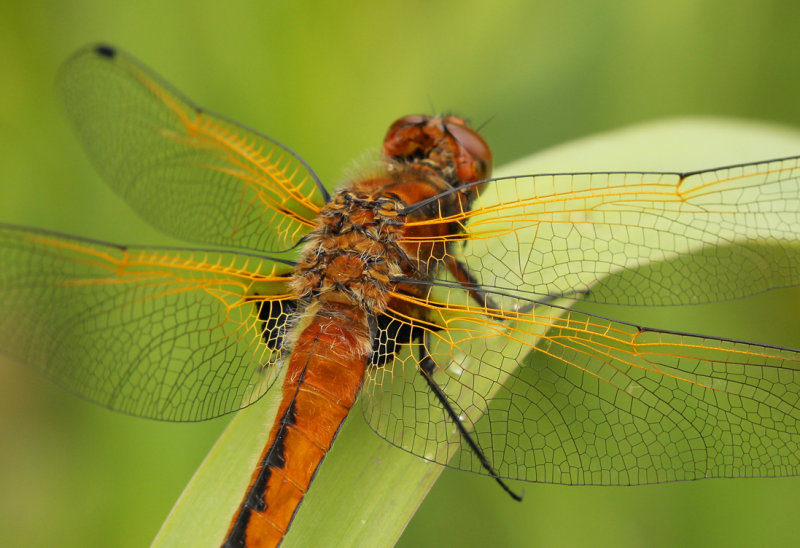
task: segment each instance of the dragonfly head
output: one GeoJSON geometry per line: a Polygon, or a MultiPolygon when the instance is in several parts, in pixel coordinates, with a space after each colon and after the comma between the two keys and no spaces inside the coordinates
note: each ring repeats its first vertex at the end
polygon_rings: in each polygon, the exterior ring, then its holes
{"type": "Polygon", "coordinates": [[[389,129],[384,140],[383,152],[386,157],[405,164],[417,164],[421,168],[434,170],[455,188],[486,179],[490,176],[492,165],[492,155],[488,145],[479,134],[468,126],[466,121],[456,116],[443,116],[409,115],[395,121],[389,129]]]}

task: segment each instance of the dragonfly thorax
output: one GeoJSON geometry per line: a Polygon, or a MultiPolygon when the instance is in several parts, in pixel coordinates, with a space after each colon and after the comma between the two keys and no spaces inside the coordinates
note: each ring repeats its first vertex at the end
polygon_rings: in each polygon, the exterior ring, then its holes
{"type": "Polygon", "coordinates": [[[321,301],[353,305],[374,312],[385,310],[389,292],[393,286],[393,279],[403,274],[408,260],[396,243],[401,235],[405,218],[398,212],[404,205],[397,200],[386,197],[376,197],[347,189],[338,192],[321,212],[316,229],[311,234],[292,279],[292,286],[300,298],[317,299],[321,301]]]}

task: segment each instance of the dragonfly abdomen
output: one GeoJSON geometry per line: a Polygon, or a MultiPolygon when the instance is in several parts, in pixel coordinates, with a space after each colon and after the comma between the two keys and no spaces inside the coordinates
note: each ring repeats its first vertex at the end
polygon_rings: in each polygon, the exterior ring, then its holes
{"type": "Polygon", "coordinates": [[[321,308],[300,333],[288,362],[281,403],[265,449],[252,476],[244,499],[233,519],[223,547],[259,547],[276,546],[281,542],[318,468],[331,445],[343,421],[354,404],[362,382],[371,350],[369,326],[366,312],[360,308],[333,303],[321,308]]]}
{"type": "Polygon", "coordinates": [[[393,277],[400,273],[401,252],[393,243],[399,235],[400,223],[395,200],[387,198],[377,200],[363,193],[344,190],[336,194],[324,210],[296,268],[292,282],[296,293],[304,302],[304,312],[294,318],[292,351],[288,358],[281,403],[265,449],[252,476],[244,499],[232,521],[224,546],[249,547],[275,546],[281,542],[317,470],[356,398],[372,354],[375,314],[385,309],[393,277]]]}

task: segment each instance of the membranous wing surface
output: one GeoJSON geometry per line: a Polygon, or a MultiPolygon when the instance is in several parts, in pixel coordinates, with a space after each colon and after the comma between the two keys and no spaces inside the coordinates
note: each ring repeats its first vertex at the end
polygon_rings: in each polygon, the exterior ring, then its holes
{"type": "Polygon", "coordinates": [[[130,414],[165,420],[192,421],[208,419],[239,409],[257,400],[273,384],[278,371],[276,367],[288,317],[284,303],[292,296],[285,293],[287,264],[252,255],[206,250],[122,247],[110,244],[6,225],[0,227],[0,309],[0,342],[4,351],[25,362],[38,366],[66,388],[110,408],[130,414]]]}
{"type": "Polygon", "coordinates": [[[328,196],[315,174],[302,159],[284,145],[239,124],[197,107],[135,59],[108,47],[101,46],[79,51],[62,67],[58,87],[67,113],[97,169],[112,188],[152,225],[179,238],[208,245],[237,247],[259,252],[279,252],[292,247],[313,228],[315,218],[328,196]]]}
{"type": "Polygon", "coordinates": [[[588,173],[506,178],[490,182],[469,211],[425,221],[456,223],[461,229],[446,237],[452,257],[468,267],[476,284],[455,283],[443,268],[421,297],[397,296],[422,310],[423,322],[398,310],[388,312],[396,322],[411,324],[420,334],[391,368],[376,368],[362,398],[366,420],[388,441],[433,461],[481,473],[488,472],[473,451],[461,451],[450,461],[460,437],[416,371],[426,355],[438,364],[432,376],[449,396],[459,416],[500,477],[565,484],[634,484],[716,477],[797,475],[800,464],[800,354],[795,350],[731,340],[651,329],[561,307],[577,297],[598,303],[664,305],[707,303],[742,297],[800,282],[800,171],[797,157],[688,174],[652,173],[588,173]]]}
{"type": "MultiPolygon", "coordinates": [[[[393,280],[415,291],[395,291],[392,306],[378,317],[374,361],[361,390],[364,413],[371,426],[387,440],[425,458],[446,464],[461,440],[456,428],[432,394],[420,368],[440,387],[498,476],[523,480],[590,484],[627,484],[718,476],[798,474],[798,352],[790,349],[647,329],[566,308],[573,297],[611,304],[688,304],[724,300],[800,283],[798,158],[691,173],[614,173],[540,175],[482,181],[483,192],[465,209],[441,215],[436,198],[407,208],[407,213],[428,208],[425,217],[408,224],[446,226],[440,236],[408,237],[405,243],[447,250],[442,260],[464,266],[459,280],[446,264],[432,265],[430,278],[393,280]]],[[[89,153],[110,185],[148,221],[171,234],[220,249],[194,250],[123,247],[10,226],[0,227],[0,348],[38,367],[74,391],[114,409],[159,419],[202,420],[238,409],[260,398],[277,375],[286,329],[297,304],[289,286],[290,264],[263,254],[295,247],[312,229],[327,196],[311,170],[292,151],[270,139],[196,107],[131,58],[103,47],[78,53],[66,67],[59,86],[89,153]]],[[[462,451],[450,465],[474,471],[485,471],[475,452],[462,451]]]]}

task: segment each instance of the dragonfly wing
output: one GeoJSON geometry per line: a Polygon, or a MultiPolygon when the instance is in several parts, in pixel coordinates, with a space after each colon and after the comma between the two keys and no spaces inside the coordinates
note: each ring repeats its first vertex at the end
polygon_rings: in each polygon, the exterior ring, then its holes
{"type": "Polygon", "coordinates": [[[598,173],[542,175],[498,179],[490,182],[469,211],[417,222],[410,226],[448,222],[460,225],[464,232],[443,238],[421,238],[427,245],[449,241],[449,251],[483,287],[535,299],[556,296],[579,296],[597,303],[636,305],[671,305],[704,303],[728,300],[800,283],[800,158],[795,157],[686,174],[656,173],[598,173]]]}
{"type": "Polygon", "coordinates": [[[106,46],[97,46],[81,51],[68,61],[62,69],[58,83],[66,110],[89,155],[104,178],[142,217],[161,230],[186,240],[270,252],[284,251],[294,245],[313,228],[315,219],[327,195],[315,174],[296,154],[280,143],[238,124],[198,108],[132,57],[106,46]]]}
{"type": "Polygon", "coordinates": [[[0,347],[11,356],[38,367],[72,391],[112,409],[136,415],[166,420],[189,421],[208,419],[244,407],[259,398],[275,380],[279,352],[287,318],[286,278],[280,274],[290,267],[265,258],[241,254],[197,250],[128,248],[40,231],[0,225],[0,347]]]}
{"type": "MultiPolygon", "coordinates": [[[[437,287],[425,299],[396,295],[427,313],[428,321],[401,320],[426,334],[384,366],[373,368],[363,390],[363,411],[371,427],[390,442],[431,461],[479,473],[487,473],[472,451],[454,452],[462,440],[419,373],[421,355],[430,355],[437,365],[433,377],[500,477],[560,484],[625,485],[716,477],[797,475],[800,471],[800,351],[737,341],[649,329],[551,305],[516,300],[517,313],[478,306],[464,289],[437,287]]],[[[506,306],[511,302],[500,295],[489,295],[506,306]]]]}

